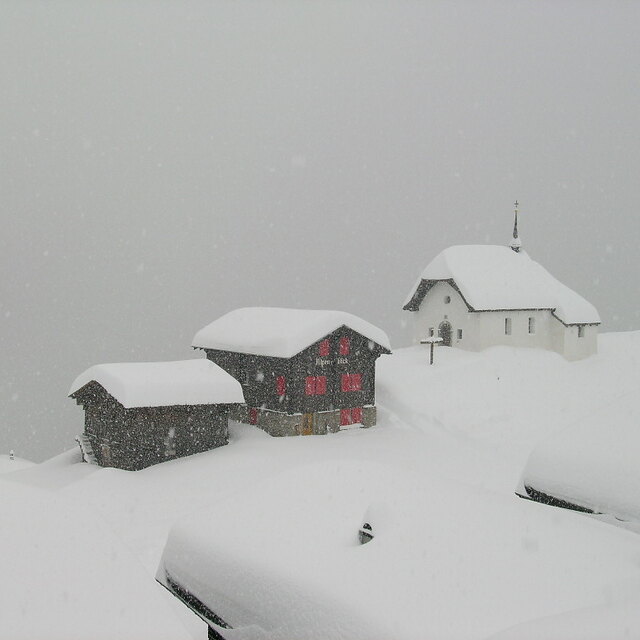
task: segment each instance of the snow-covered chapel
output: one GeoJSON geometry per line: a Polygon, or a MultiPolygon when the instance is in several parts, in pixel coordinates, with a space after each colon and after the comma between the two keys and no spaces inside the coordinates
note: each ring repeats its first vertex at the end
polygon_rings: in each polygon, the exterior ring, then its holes
{"type": "Polygon", "coordinates": [[[521,250],[521,242],[518,236],[516,207],[513,237],[509,246],[476,245],[454,246],[444,250],[429,263],[407,297],[404,308],[414,315],[414,341],[418,343],[431,336],[441,336],[443,345],[477,351],[491,346],[504,345],[519,347],[535,347],[556,351],[568,360],[579,360],[597,352],[597,335],[600,318],[594,306],[578,294],[554,278],[550,273],[521,250]]]}

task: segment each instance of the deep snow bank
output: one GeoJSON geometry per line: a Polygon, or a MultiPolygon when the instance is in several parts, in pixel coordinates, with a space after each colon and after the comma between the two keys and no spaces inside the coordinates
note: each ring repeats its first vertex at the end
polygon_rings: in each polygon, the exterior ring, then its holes
{"type": "Polygon", "coordinates": [[[167,605],[170,597],[143,572],[136,558],[92,515],[90,505],[83,509],[53,493],[0,479],[0,547],[2,551],[0,582],[0,639],[5,640],[82,640],[91,639],[118,640],[149,638],[175,640],[191,638],[167,605]]]}

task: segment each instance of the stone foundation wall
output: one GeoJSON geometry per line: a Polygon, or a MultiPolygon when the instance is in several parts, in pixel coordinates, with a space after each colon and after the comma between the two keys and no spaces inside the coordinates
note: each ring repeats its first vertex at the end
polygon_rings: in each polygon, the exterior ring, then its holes
{"type": "MultiPolygon", "coordinates": [[[[301,435],[304,419],[303,413],[289,414],[263,409],[257,409],[257,421],[256,426],[275,437],[301,435]]],[[[313,435],[320,435],[328,433],[337,433],[340,429],[340,421],[341,413],[339,408],[335,410],[313,413],[313,435]]],[[[362,426],[366,428],[376,425],[377,411],[375,406],[364,406],[362,410],[362,426]]],[[[232,420],[246,424],[250,424],[249,409],[245,404],[231,410],[230,416],[232,420]]]]}

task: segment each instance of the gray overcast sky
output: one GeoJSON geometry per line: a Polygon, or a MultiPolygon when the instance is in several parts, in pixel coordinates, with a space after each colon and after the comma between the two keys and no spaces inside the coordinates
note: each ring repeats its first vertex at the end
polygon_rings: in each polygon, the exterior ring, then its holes
{"type": "Polygon", "coordinates": [[[190,341],[195,331],[233,307],[252,305],[336,308],[356,313],[386,329],[396,347],[407,342],[401,303],[422,268],[446,245],[509,241],[513,199],[521,201],[521,234],[527,251],[557,276],[599,307],[605,332],[640,328],[638,180],[640,173],[640,3],[605,1],[336,2],[48,1],[3,0],[0,4],[0,190],[2,277],[0,281],[0,448],[37,461],[73,446],[73,437],[83,429],[82,410],[65,396],[75,375],[98,362],[191,358],[190,341]]]}

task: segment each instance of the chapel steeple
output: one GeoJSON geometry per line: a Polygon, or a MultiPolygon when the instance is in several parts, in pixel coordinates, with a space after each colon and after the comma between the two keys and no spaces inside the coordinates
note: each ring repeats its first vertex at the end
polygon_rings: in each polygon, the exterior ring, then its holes
{"type": "Polygon", "coordinates": [[[522,243],[518,235],[518,208],[519,204],[517,199],[514,204],[514,221],[513,236],[511,241],[509,245],[512,250],[517,253],[521,250],[522,243]]]}

